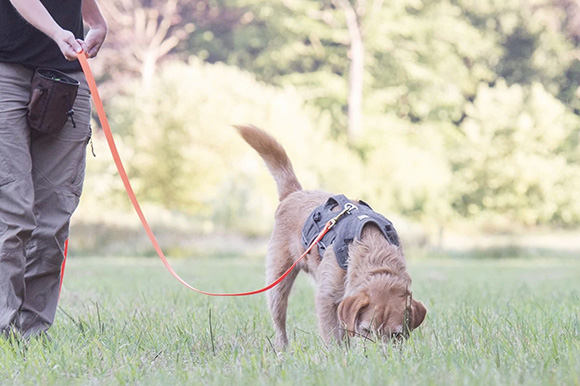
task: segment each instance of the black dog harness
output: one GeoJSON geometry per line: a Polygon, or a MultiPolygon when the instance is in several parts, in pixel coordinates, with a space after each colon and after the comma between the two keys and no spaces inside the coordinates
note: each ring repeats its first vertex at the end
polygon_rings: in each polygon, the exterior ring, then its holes
{"type": "Polygon", "coordinates": [[[359,201],[360,205],[356,206],[343,195],[336,195],[328,199],[326,203],[314,209],[307,219],[302,230],[302,245],[307,249],[325,226],[327,222],[336,216],[337,212],[331,210],[337,206],[346,209],[348,215],[342,217],[328,232],[318,244],[320,258],[323,258],[327,246],[332,245],[340,267],[346,270],[348,265],[348,246],[355,238],[360,240],[364,226],[370,223],[375,224],[381,231],[389,243],[399,247],[399,239],[396,231],[392,223],[386,218],[380,214],[372,210],[370,206],[363,201],[359,201]]]}

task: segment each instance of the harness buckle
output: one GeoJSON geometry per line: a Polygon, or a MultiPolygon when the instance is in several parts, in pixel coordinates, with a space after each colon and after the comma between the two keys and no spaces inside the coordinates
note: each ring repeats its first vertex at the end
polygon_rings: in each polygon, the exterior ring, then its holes
{"type": "Polygon", "coordinates": [[[329,224],[328,229],[331,229],[344,215],[349,214],[354,210],[358,210],[358,207],[350,202],[345,204],[344,209],[335,217],[329,221],[329,224]]]}
{"type": "Polygon", "coordinates": [[[345,207],[343,211],[345,211],[349,214],[354,210],[358,210],[358,207],[352,203],[351,204],[350,202],[345,204],[345,207]]]}

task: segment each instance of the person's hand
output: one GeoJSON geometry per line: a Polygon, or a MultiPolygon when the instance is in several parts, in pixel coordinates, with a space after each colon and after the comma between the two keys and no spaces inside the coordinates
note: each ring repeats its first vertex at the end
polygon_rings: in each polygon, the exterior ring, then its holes
{"type": "Polygon", "coordinates": [[[87,34],[84,41],[80,41],[83,49],[90,59],[96,56],[105,40],[107,33],[107,27],[92,27],[87,34]]]}
{"type": "Polygon", "coordinates": [[[77,59],[77,54],[83,49],[80,43],[76,39],[73,33],[64,29],[60,29],[58,32],[53,35],[53,40],[55,41],[65,58],[70,61],[77,59]]]}

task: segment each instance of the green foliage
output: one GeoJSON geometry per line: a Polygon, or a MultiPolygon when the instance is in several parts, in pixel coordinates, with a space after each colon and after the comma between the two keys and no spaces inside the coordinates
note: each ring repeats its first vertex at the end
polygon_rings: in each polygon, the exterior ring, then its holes
{"type": "Polygon", "coordinates": [[[469,109],[461,127],[464,137],[459,139],[457,145],[458,150],[451,159],[454,172],[452,189],[455,196],[452,202],[455,209],[460,215],[467,217],[481,215],[488,221],[493,221],[502,226],[507,227],[515,222],[520,221],[527,225],[550,224],[576,224],[580,219],[579,206],[575,197],[579,187],[580,165],[577,161],[578,146],[567,150],[569,138],[577,137],[580,132],[580,118],[566,111],[565,106],[551,95],[538,83],[527,86],[507,86],[505,82],[498,82],[494,88],[481,84],[475,100],[469,109]]]}
{"type": "MultiPolygon", "coordinates": [[[[140,197],[153,204],[198,218],[207,230],[226,228],[253,234],[267,233],[277,201],[274,185],[257,155],[236,136],[231,124],[252,123],[273,133],[287,149],[304,188],[329,190],[365,199],[381,212],[428,225],[476,223],[491,231],[538,225],[574,227],[580,225],[579,167],[580,147],[578,37],[571,32],[567,5],[560,1],[437,0],[351,1],[358,13],[365,46],[364,129],[356,144],[345,141],[349,61],[349,35],[344,12],[331,1],[200,0],[171,25],[191,32],[159,67],[152,87],[117,78],[125,93],[109,100],[109,110],[115,131],[121,135],[121,147],[129,161],[129,170],[140,197]],[[197,57],[186,64],[176,58],[197,57]]],[[[120,191],[110,167],[99,163],[97,174],[105,176],[93,192],[120,191]]]]}
{"type": "Polygon", "coordinates": [[[124,97],[116,98],[111,107],[115,117],[120,117],[121,121],[114,120],[116,125],[123,126],[123,141],[133,152],[127,163],[136,190],[141,198],[162,204],[169,209],[198,215],[222,227],[244,230],[248,233],[263,233],[270,229],[272,216],[278,201],[274,182],[268,174],[260,158],[237,134],[231,125],[253,123],[269,131],[283,143],[293,159],[297,173],[305,184],[314,187],[334,186],[339,189],[358,184],[360,180],[355,173],[359,160],[348,151],[328,139],[328,121],[321,117],[315,121],[315,115],[292,88],[279,89],[256,81],[253,76],[222,64],[212,65],[194,61],[188,64],[170,63],[162,68],[151,89],[136,84],[124,97]],[[348,165],[353,171],[353,177],[341,176],[338,170],[346,170],[348,165]]]}
{"type": "Polygon", "coordinates": [[[446,194],[451,178],[449,167],[445,158],[444,128],[433,126],[410,127],[408,122],[391,116],[389,119],[381,118],[382,127],[367,131],[364,139],[365,145],[365,173],[363,198],[374,205],[376,210],[385,213],[393,213],[418,221],[439,223],[448,219],[450,214],[445,204],[448,200],[446,194]]]}

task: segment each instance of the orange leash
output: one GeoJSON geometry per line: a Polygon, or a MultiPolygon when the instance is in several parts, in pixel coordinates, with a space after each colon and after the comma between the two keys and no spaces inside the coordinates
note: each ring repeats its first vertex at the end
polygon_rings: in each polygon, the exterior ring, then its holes
{"type": "Polygon", "coordinates": [[[78,58],[88,83],[96,108],[98,116],[116,166],[130,200],[153,246],[159,257],[169,272],[182,284],[189,289],[199,293],[211,296],[244,296],[258,294],[266,291],[272,288],[281,282],[311,250],[335,224],[339,217],[329,221],[324,228],[310,246],[280,278],[263,288],[253,291],[237,293],[213,293],[200,290],[190,285],[181,278],[173,269],[166,258],[142,211],[133,190],[119,154],[111,131],[97,87],[95,80],[84,52],[78,53],[78,58]]]}
{"type": "Polygon", "coordinates": [[[60,277],[59,292],[59,298],[61,292],[64,278],[64,274],[66,263],[67,256],[68,252],[68,239],[66,239],[64,245],[64,254],[63,252],[64,257],[63,261],[61,265],[60,277]]]}

